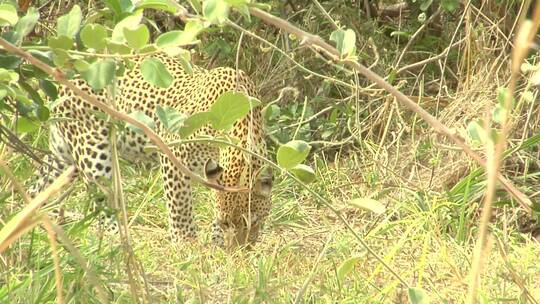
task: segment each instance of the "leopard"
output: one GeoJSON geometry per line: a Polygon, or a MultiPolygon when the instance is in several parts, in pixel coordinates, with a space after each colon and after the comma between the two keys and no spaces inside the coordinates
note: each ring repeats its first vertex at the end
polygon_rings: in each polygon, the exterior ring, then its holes
{"type": "MultiPolygon", "coordinates": [[[[263,160],[267,155],[262,108],[258,106],[252,108],[246,116],[236,121],[228,132],[228,137],[236,139],[235,145],[219,146],[207,142],[189,141],[196,138],[219,136],[218,132],[208,123],[178,145],[170,145],[171,151],[189,170],[222,186],[249,189],[238,192],[214,190],[216,215],[211,225],[211,242],[222,247],[251,246],[255,244],[271,208],[272,172],[266,169],[263,160]]],[[[157,134],[168,143],[182,140],[178,134],[165,130],[156,112],[157,107],[169,107],[187,116],[209,110],[219,97],[226,92],[240,92],[252,97],[259,98],[254,84],[243,70],[225,67],[207,69],[193,65],[193,70],[187,70],[181,61],[165,54],[154,54],[150,56],[140,56],[130,60],[133,67],[117,78],[114,94],[106,90],[96,91],[80,76],[71,80],[77,87],[101,101],[110,105],[111,96],[117,110],[127,114],[140,111],[153,120],[157,134]],[[147,58],[156,58],[160,60],[173,78],[171,85],[165,88],[153,84],[146,80],[140,69],[142,61],[147,58]]],[[[99,194],[95,201],[95,205],[102,206],[108,195],[94,185],[103,181],[111,181],[113,177],[112,122],[103,115],[97,115],[99,109],[61,84],[58,89],[58,97],[51,109],[51,117],[56,118],[49,126],[49,148],[51,152],[36,173],[37,179],[29,192],[32,197],[48,186],[70,165],[76,167],[72,179],[80,177],[99,194]]],[[[161,153],[147,149],[151,144],[147,136],[131,128],[122,128],[115,137],[117,155],[131,163],[144,164],[156,163],[161,170],[163,189],[167,207],[170,236],[175,241],[197,239],[198,229],[195,220],[193,191],[194,181],[175,166],[169,157],[161,153]]]]}

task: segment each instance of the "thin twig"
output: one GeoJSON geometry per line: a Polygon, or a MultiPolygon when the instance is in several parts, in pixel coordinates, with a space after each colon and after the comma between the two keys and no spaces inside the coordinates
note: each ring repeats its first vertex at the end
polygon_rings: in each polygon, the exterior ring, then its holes
{"type": "Polygon", "coordinates": [[[403,49],[399,57],[394,66],[398,67],[406,53],[412,44],[427,27],[429,24],[439,16],[441,12],[441,8],[439,7],[436,12],[427,19],[410,38],[409,40],[403,49]]]}
{"type": "Polygon", "coordinates": [[[405,71],[419,67],[423,66],[430,63],[438,60],[447,56],[450,50],[455,47],[466,41],[466,38],[464,38],[449,46],[439,54],[435,56],[426,59],[403,67],[396,71],[396,74],[399,74],[405,71]]]}
{"type": "MultiPolygon", "coordinates": [[[[132,293],[131,295],[135,302],[139,303],[140,296],[138,292],[140,288],[134,274],[133,268],[140,273],[144,283],[144,292],[143,293],[146,297],[146,303],[152,302],[148,298],[150,293],[149,292],[145,273],[138,260],[130,242],[130,235],[128,227],[128,215],[124,192],[123,193],[121,170],[120,170],[117,145],[117,132],[116,128],[112,128],[111,133],[111,148],[112,154],[111,161],[113,168],[113,179],[112,183],[113,187],[112,195],[115,209],[121,209],[120,223],[119,232],[122,244],[125,263],[126,272],[128,276],[129,285],[132,293]]],[[[107,94],[110,103],[115,110],[117,108],[115,94],[116,90],[111,88],[107,94]]]]}
{"type": "MultiPolygon", "coordinates": [[[[463,22],[466,15],[464,12],[460,18],[457,25],[455,30],[450,40],[450,45],[452,45],[455,40],[457,36],[462,30],[461,31],[461,26],[463,22]]],[[[465,12],[469,11],[468,10],[472,0],[468,0],[463,10],[465,12]]],[[[444,67],[446,67],[448,58],[449,57],[445,56],[443,61],[442,68],[443,72],[444,71],[444,67]]],[[[440,77],[439,88],[439,93],[441,92],[440,91],[443,86],[444,77],[440,77]]]]}
{"type": "Polygon", "coordinates": [[[312,0],[316,5],[319,10],[323,13],[324,17],[330,21],[330,23],[335,30],[338,30],[339,28],[339,27],[335,21],[330,15],[319,2],[320,1],[314,0],[312,0]]]}

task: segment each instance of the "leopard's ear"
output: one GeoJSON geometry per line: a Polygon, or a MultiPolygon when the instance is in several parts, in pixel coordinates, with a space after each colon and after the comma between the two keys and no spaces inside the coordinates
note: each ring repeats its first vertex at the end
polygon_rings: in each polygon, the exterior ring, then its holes
{"type": "Polygon", "coordinates": [[[256,178],[253,191],[257,195],[266,198],[270,198],[273,184],[273,174],[271,169],[269,168],[263,168],[263,169],[259,171],[256,177],[256,178]]]}
{"type": "Polygon", "coordinates": [[[206,178],[210,181],[215,181],[220,177],[223,172],[223,168],[217,162],[212,159],[208,159],[204,167],[204,171],[206,178]]]}

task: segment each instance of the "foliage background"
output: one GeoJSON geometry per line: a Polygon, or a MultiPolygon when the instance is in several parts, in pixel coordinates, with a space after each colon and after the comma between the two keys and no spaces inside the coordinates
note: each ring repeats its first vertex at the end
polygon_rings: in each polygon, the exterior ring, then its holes
{"type": "MultiPolygon", "coordinates": [[[[284,176],[279,176],[274,190],[274,207],[265,235],[255,251],[228,253],[208,247],[208,229],[201,232],[201,243],[178,246],[167,241],[164,206],[158,172],[127,165],[121,169],[127,203],[135,263],[129,261],[125,241],[102,236],[98,229],[90,227],[95,216],[84,211],[90,203],[81,183],[70,186],[70,195],[56,200],[85,218],[63,226],[104,285],[112,302],[195,302],[234,303],[289,302],[302,299],[307,302],[378,303],[414,301],[407,291],[428,296],[435,304],[464,302],[472,253],[478,229],[479,209],[486,185],[484,173],[449,141],[439,136],[415,115],[400,106],[392,96],[343,67],[315,54],[297,39],[233,9],[228,17],[240,27],[212,25],[198,36],[201,42],[191,47],[192,63],[202,67],[237,66],[247,72],[257,84],[266,108],[268,138],[272,160],[279,146],[293,139],[307,141],[312,147],[308,161],[318,177],[309,187],[328,199],[377,254],[408,283],[409,290],[355,240],[340,221],[303,188],[284,176]],[[348,202],[369,197],[367,212],[348,202]],[[384,208],[381,214],[372,211],[381,204],[384,208]],[[130,284],[141,288],[135,294],[130,284]]],[[[338,28],[353,30],[355,37],[353,56],[405,93],[482,152],[482,137],[471,132],[470,123],[490,116],[510,78],[509,60],[518,17],[524,14],[524,1],[459,2],[455,1],[314,1],[292,1],[266,1],[273,14],[329,41],[338,28]]],[[[525,214],[509,196],[499,190],[488,253],[478,296],[483,303],[534,303],[540,300],[540,251],[535,218],[525,214]]],[[[0,52],[0,79],[8,97],[0,101],[2,120],[2,157],[22,181],[32,175],[32,162],[39,162],[47,149],[48,108],[55,97],[55,85],[48,75],[12,56],[0,52]]],[[[15,303],[38,303],[55,301],[53,254],[45,232],[36,228],[1,255],[0,300],[15,303]]],[[[538,192],[538,103],[534,80],[537,60],[534,48],[522,69],[521,81],[516,91],[508,144],[512,153],[506,160],[502,171],[536,203],[538,192]]],[[[126,1],[4,1],[18,5],[20,17],[29,5],[37,8],[40,14],[36,27],[21,40],[22,47],[41,59],[50,58],[51,37],[58,37],[58,18],[68,13],[76,3],[82,8],[83,24],[98,23],[112,29],[122,19],[126,1]]],[[[66,302],[98,301],[86,274],[67,249],[59,251],[66,302]]],[[[142,18],[152,42],[162,33],[184,28],[185,23],[166,11],[148,9],[142,18]]],[[[11,190],[8,179],[1,176],[0,221],[6,222],[21,209],[21,200],[11,190]]],[[[214,213],[208,190],[202,189],[196,193],[198,221],[203,228],[209,224],[214,213]]],[[[59,63],[65,52],[56,50],[53,63],[68,71],[81,71],[74,62],[82,58],[90,64],[100,60],[84,54],[59,63]]],[[[88,52],[78,35],[72,35],[79,52],[88,52]]],[[[2,37],[16,39],[11,28],[3,28],[2,37]]],[[[191,1],[193,14],[205,14],[196,10],[198,1],[191,1]]]]}

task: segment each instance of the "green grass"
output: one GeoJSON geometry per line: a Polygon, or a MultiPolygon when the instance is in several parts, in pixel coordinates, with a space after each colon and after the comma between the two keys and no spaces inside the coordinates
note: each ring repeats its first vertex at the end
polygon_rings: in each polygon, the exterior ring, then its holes
{"type": "MultiPolygon", "coordinates": [[[[332,212],[315,201],[308,193],[288,180],[277,180],[274,190],[274,207],[259,243],[254,250],[227,252],[211,246],[209,226],[214,216],[212,196],[209,190],[198,188],[195,193],[197,220],[200,230],[199,241],[191,243],[173,244],[168,240],[167,219],[159,172],[123,166],[124,193],[129,207],[130,232],[136,259],[144,270],[151,303],[291,303],[304,285],[303,303],[407,303],[407,289],[363,248],[332,212]],[[340,264],[352,257],[359,257],[354,269],[339,282],[337,274],[340,264]]],[[[329,166],[319,162],[319,181],[309,186],[331,201],[373,250],[412,287],[421,287],[427,291],[434,303],[459,303],[464,301],[467,288],[467,278],[476,234],[475,205],[452,202],[444,195],[427,195],[400,188],[393,189],[391,195],[381,184],[368,185],[362,182],[362,176],[371,176],[374,169],[356,165],[352,160],[329,166]],[[379,217],[346,204],[352,198],[374,195],[387,206],[387,211],[379,217]]],[[[518,232],[513,222],[513,212],[501,212],[493,223],[491,248],[482,277],[481,294],[486,303],[527,303],[523,294],[525,288],[539,300],[540,280],[540,247],[537,241],[518,232]]],[[[44,229],[36,229],[22,238],[0,257],[0,303],[52,303],[55,299],[54,267],[49,243],[44,229]]],[[[129,287],[129,278],[126,272],[125,252],[118,237],[102,235],[91,217],[86,221],[67,224],[63,227],[107,289],[112,303],[135,303],[134,296],[129,287]]],[[[87,277],[69,252],[62,248],[60,255],[66,303],[99,303],[87,277]]],[[[63,203],[67,209],[83,212],[89,201],[83,185],[77,184],[74,191],[63,203]]],[[[21,205],[18,196],[10,196],[2,205],[2,219],[18,210],[21,205]]],[[[23,178],[27,173],[28,167],[16,156],[17,172],[23,178]]],[[[145,292],[140,284],[139,295],[145,292]]],[[[3,191],[8,186],[3,182],[3,191]]]]}

